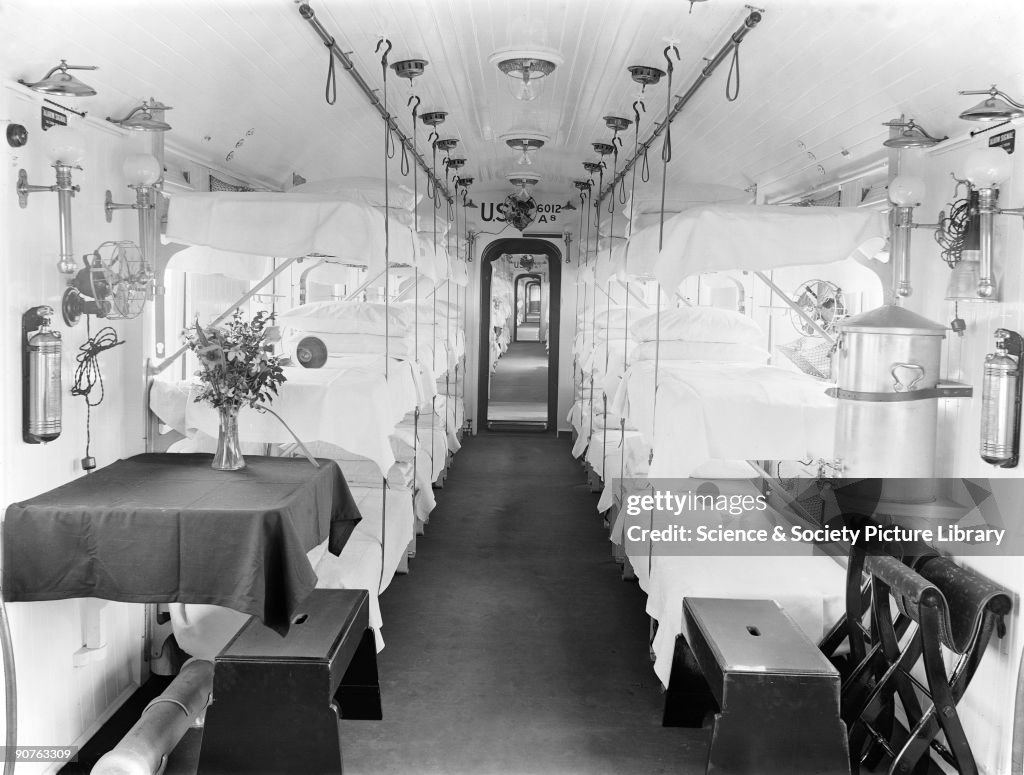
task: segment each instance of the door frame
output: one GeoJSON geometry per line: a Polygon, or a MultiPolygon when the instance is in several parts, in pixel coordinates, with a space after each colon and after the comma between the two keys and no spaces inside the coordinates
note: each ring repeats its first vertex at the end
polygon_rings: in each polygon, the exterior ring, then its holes
{"type": "Polygon", "coordinates": [[[549,291],[547,425],[547,431],[557,431],[558,375],[560,328],[561,273],[562,251],[556,244],[545,238],[531,237],[498,239],[488,244],[482,252],[479,310],[478,387],[477,405],[478,431],[488,431],[488,404],[491,290],[493,269],[492,264],[506,254],[526,254],[543,255],[547,258],[549,291]]]}

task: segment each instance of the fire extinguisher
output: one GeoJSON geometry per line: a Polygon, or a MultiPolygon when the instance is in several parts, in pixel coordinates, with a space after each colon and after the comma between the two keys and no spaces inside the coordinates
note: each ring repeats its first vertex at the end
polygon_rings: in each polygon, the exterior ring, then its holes
{"type": "Polygon", "coordinates": [[[1023,382],[1020,370],[1021,358],[1024,353],[1024,341],[1018,333],[1000,328],[995,331],[996,352],[988,354],[985,359],[983,377],[980,452],[982,459],[991,464],[1005,468],[1016,467],[1019,461],[1022,388],[1023,382]]]}
{"type": "Polygon", "coordinates": [[[23,353],[23,438],[26,443],[35,444],[50,442],[58,438],[62,432],[61,333],[50,329],[50,323],[55,311],[51,307],[43,305],[29,309],[22,317],[23,353]]]}

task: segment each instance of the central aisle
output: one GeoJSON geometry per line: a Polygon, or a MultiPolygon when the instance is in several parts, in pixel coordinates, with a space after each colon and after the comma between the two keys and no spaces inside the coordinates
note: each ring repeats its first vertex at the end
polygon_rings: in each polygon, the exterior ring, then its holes
{"type": "Polygon", "coordinates": [[[491,377],[490,396],[488,402],[488,420],[543,421],[547,419],[548,377],[548,354],[542,342],[513,342],[499,360],[495,371],[491,377]]]}
{"type": "Polygon", "coordinates": [[[379,656],[384,722],[343,722],[345,770],[349,775],[435,773],[447,775],[609,773],[702,773],[708,736],[705,731],[661,728],[662,696],[649,661],[644,597],[636,585],[622,582],[580,466],[571,457],[569,440],[548,434],[485,434],[467,439],[442,490],[408,577],[397,577],[381,599],[386,647],[379,656]]]}

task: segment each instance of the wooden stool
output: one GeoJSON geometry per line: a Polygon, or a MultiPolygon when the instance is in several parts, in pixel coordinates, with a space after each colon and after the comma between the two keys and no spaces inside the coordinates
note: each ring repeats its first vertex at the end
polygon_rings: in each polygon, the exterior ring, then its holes
{"type": "MultiPolygon", "coordinates": [[[[774,600],[688,598],[683,603],[693,656],[720,711],[716,714],[707,766],[707,773],[763,775],[849,775],[849,758],[845,728],[839,716],[840,674],[774,600]]],[[[675,659],[669,689],[670,696],[677,680],[675,659]]]]}
{"type": "Polygon", "coordinates": [[[251,619],[216,657],[213,688],[213,702],[207,712],[198,772],[221,775],[225,773],[342,773],[342,757],[339,718],[377,720],[382,719],[374,635],[368,624],[368,593],[364,590],[315,589],[305,600],[285,637],[251,619]]]}

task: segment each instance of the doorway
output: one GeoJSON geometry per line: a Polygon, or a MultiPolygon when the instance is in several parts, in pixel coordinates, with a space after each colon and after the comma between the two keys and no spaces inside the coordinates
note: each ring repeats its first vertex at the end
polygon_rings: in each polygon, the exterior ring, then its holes
{"type": "Polygon", "coordinates": [[[491,430],[523,430],[544,431],[556,428],[561,251],[553,244],[543,239],[499,239],[484,248],[481,264],[481,316],[478,407],[479,427],[491,430]]]}

